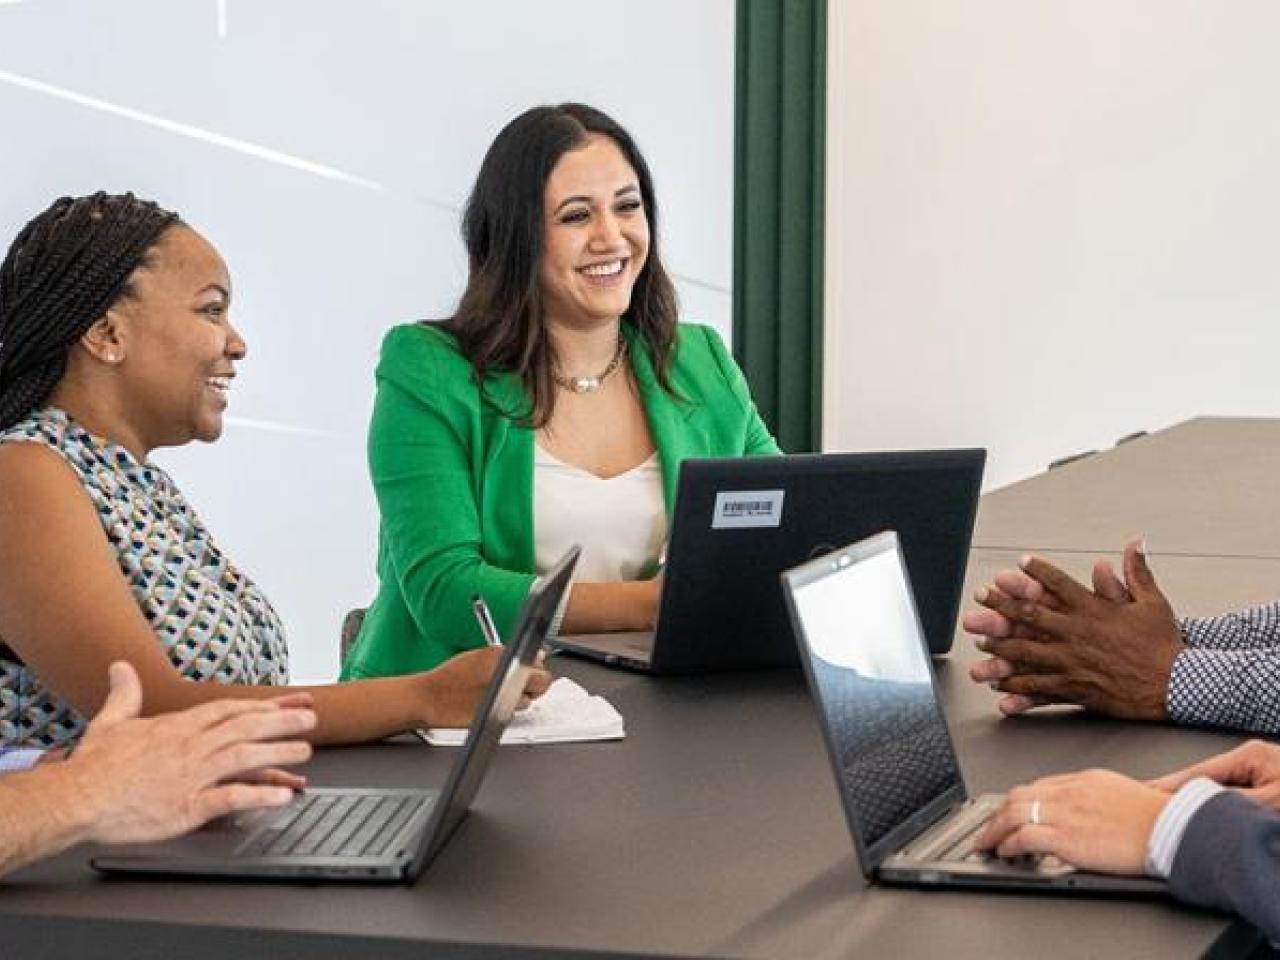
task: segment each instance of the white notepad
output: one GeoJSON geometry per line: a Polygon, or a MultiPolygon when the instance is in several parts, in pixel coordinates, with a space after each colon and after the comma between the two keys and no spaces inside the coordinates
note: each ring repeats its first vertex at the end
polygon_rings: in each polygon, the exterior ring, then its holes
{"type": "MultiPolygon", "coordinates": [[[[603,697],[590,694],[573,680],[562,677],[555,680],[546,692],[527,708],[517,711],[504,733],[501,742],[505,744],[555,743],[622,739],[625,735],[623,716],[603,697]]],[[[465,742],[467,728],[433,728],[423,732],[427,743],[438,746],[460,746],[465,742]]]]}

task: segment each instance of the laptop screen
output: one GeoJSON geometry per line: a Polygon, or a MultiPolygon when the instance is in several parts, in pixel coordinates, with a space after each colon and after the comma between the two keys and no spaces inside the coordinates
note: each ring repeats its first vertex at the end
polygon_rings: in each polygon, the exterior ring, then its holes
{"type": "Polygon", "coordinates": [[[524,691],[527,677],[568,587],[581,551],[574,545],[552,568],[536,580],[525,600],[517,623],[474,716],[466,742],[441,792],[425,840],[415,859],[414,874],[437,853],[466,814],[524,691]]]}
{"type": "Polygon", "coordinates": [[[949,791],[963,790],[959,768],[933,685],[928,655],[895,534],[884,534],[791,571],[785,576],[800,643],[826,731],[827,741],[849,821],[864,860],[879,843],[949,791]]]}

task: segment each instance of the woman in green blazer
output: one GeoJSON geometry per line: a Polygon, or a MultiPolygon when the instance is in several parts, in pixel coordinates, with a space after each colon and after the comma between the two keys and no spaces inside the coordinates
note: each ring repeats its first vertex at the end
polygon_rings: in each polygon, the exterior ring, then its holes
{"type": "MultiPolygon", "coordinates": [[[[471,598],[483,595],[501,633],[513,623],[552,535],[583,540],[586,561],[595,541],[612,536],[612,514],[634,513],[646,466],[653,485],[654,529],[662,530],[672,507],[679,464],[683,458],[777,453],[779,449],[755,410],[745,380],[718,336],[708,327],[677,323],[674,291],[657,255],[657,207],[647,166],[626,130],[592,107],[570,104],[531,109],[505,127],[487,153],[463,219],[471,272],[455,317],[441,324],[409,324],[392,329],[383,343],[369,443],[370,467],[381,515],[378,593],[344,666],[344,678],[396,675],[429,668],[458,652],[485,642],[472,616],[471,598]],[[574,473],[572,490],[583,492],[581,511],[553,516],[535,530],[537,499],[563,471],[574,473]]],[[[643,629],[656,617],[658,577],[574,583],[564,614],[565,632],[643,629]]],[[[619,545],[639,557],[654,545],[637,542],[619,545]]]]}

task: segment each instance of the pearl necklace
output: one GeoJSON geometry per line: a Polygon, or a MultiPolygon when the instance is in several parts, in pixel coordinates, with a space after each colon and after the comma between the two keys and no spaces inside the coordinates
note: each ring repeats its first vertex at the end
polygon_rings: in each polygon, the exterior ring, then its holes
{"type": "Polygon", "coordinates": [[[626,352],[626,341],[620,334],[614,355],[606,367],[597,376],[587,376],[570,378],[563,376],[553,365],[552,376],[555,383],[563,389],[570,390],[578,394],[596,393],[602,386],[605,380],[617,370],[626,352]]]}

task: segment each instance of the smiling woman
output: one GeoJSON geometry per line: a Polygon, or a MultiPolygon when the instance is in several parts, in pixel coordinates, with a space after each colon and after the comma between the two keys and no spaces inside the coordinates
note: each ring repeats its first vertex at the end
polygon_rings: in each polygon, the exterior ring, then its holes
{"type": "MultiPolygon", "coordinates": [[[[107,664],[127,660],[139,674],[147,713],[166,712],[228,695],[257,699],[276,696],[288,675],[284,630],[269,601],[222,552],[171,479],[148,459],[155,448],[218,439],[236,363],[246,357],[246,343],[231,323],[229,270],[215,249],[176,215],[135,197],[102,194],[59,200],[21,231],[0,267],[0,651],[0,743],[52,745],[74,740],[106,694],[107,664]]],[[[436,670],[390,681],[309,688],[320,723],[312,736],[321,743],[368,740],[422,726],[466,724],[496,659],[494,650],[461,656],[436,670]]],[[[529,692],[544,689],[548,678],[539,671],[529,692]]]]}
{"type": "Polygon", "coordinates": [[[658,205],[649,169],[631,136],[610,117],[581,103],[530,109],[503,128],[486,154],[463,217],[469,261],[468,283],[454,315],[443,323],[397,326],[384,341],[369,446],[370,469],[381,512],[380,588],[343,670],[347,677],[392,676],[436,664],[454,653],[484,643],[469,611],[472,596],[484,595],[501,629],[511,623],[534,577],[572,542],[584,547],[561,627],[567,632],[645,629],[654,622],[660,586],[658,575],[679,464],[684,458],[776,453],[778,448],[757,413],[742,375],[717,335],[707,327],[677,323],[676,297],[659,255],[658,205]]]}
{"type": "Polygon", "coordinates": [[[129,295],[118,300],[82,336],[86,349],[68,354],[68,371],[50,393],[52,406],[84,410],[82,425],[91,432],[112,436],[140,462],[152,448],[181,445],[193,439],[210,442],[222,435],[222,421],[235,363],[246,355],[245,342],[229,322],[230,281],[226,267],[216,250],[194,230],[175,223],[148,252],[147,269],[139,270],[130,280],[129,295]],[[105,429],[108,418],[114,432],[105,429]]]}

